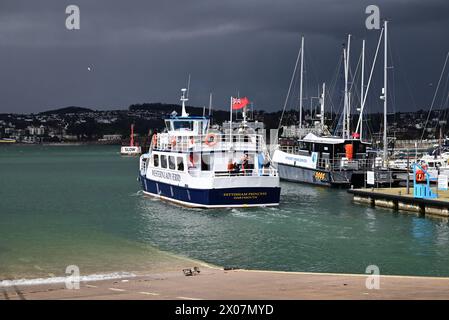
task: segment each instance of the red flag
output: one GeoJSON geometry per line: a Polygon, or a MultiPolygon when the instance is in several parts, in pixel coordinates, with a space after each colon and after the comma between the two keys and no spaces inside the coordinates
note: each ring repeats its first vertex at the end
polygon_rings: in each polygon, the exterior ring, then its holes
{"type": "Polygon", "coordinates": [[[247,104],[248,106],[249,102],[248,98],[244,97],[245,98],[232,98],[232,110],[238,110],[244,108],[247,104]]]}

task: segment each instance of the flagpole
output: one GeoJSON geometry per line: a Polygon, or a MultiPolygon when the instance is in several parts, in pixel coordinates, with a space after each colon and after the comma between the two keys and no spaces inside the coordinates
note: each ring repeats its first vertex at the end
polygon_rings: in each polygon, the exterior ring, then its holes
{"type": "Polygon", "coordinates": [[[230,102],[230,146],[232,146],[232,101],[233,99],[231,95],[230,102]]]}

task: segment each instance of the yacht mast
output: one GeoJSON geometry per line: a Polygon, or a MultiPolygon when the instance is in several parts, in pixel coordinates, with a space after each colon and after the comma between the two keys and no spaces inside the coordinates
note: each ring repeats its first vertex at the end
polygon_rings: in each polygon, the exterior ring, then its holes
{"type": "Polygon", "coordinates": [[[347,55],[346,48],[343,48],[343,52],[344,74],[345,80],[344,99],[343,113],[342,128],[342,138],[345,139],[346,131],[346,115],[347,107],[346,109],[347,101],[347,76],[346,65],[347,55]]]}
{"type": "Polygon", "coordinates": [[[387,130],[387,89],[388,73],[387,75],[388,67],[388,46],[387,37],[388,31],[387,27],[388,25],[388,21],[384,21],[384,33],[385,31],[384,38],[384,88],[383,92],[384,106],[384,123],[383,138],[384,150],[383,157],[384,163],[386,162],[388,154],[387,130]]]}
{"type": "Polygon", "coordinates": [[[361,91],[360,100],[361,104],[360,113],[361,122],[360,123],[360,141],[362,141],[363,137],[362,138],[363,132],[363,120],[362,107],[364,96],[364,78],[365,58],[365,40],[363,40],[362,43],[362,56],[361,79],[361,91]]]}
{"type": "Polygon", "coordinates": [[[343,55],[344,53],[344,60],[345,82],[344,100],[343,115],[343,133],[342,135],[343,139],[349,138],[350,126],[350,112],[348,92],[349,72],[350,49],[350,44],[351,36],[349,33],[347,44],[347,48],[344,48],[343,55]]]}
{"type": "Polygon", "coordinates": [[[325,120],[325,115],[324,111],[325,103],[325,83],[323,83],[322,86],[321,104],[321,108],[320,112],[321,118],[321,124],[322,130],[324,130],[325,120]]]}
{"type": "Polygon", "coordinates": [[[366,102],[367,96],[368,91],[369,91],[373,74],[375,66],[376,66],[378,54],[382,43],[382,39],[384,32],[384,28],[382,27],[379,38],[374,57],[367,83],[366,90],[364,90],[364,96],[362,99],[361,108],[360,113],[355,132],[359,132],[359,128],[361,127],[361,122],[366,102]]]}
{"type": "MultiPolygon", "coordinates": [[[[347,91],[348,96],[347,97],[347,110],[346,114],[347,120],[346,118],[347,123],[346,126],[347,134],[347,138],[351,137],[350,136],[350,111],[351,113],[350,106],[350,97],[351,99],[350,93],[351,92],[347,91]]],[[[349,34],[348,37],[347,59],[346,64],[347,64],[346,69],[346,74],[347,72],[346,79],[347,77],[346,88],[348,87],[349,81],[350,55],[351,38],[351,34],[349,34]]]]}
{"type": "MultiPolygon", "coordinates": [[[[303,77],[304,57],[304,36],[302,36],[301,43],[301,54],[300,73],[300,98],[299,109],[300,107],[299,114],[299,129],[303,128],[302,127],[302,119],[303,99],[303,77]]],[[[300,133],[301,135],[301,130],[300,133]]]]}

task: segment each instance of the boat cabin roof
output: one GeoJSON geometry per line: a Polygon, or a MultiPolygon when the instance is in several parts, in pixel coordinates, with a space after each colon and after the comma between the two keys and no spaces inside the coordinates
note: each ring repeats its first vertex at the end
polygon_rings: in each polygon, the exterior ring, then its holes
{"type": "Polygon", "coordinates": [[[183,135],[201,135],[205,134],[208,128],[210,120],[208,116],[189,116],[185,117],[179,116],[172,116],[165,118],[165,122],[167,130],[170,134],[183,135]]]}
{"type": "Polygon", "coordinates": [[[323,137],[317,136],[313,133],[309,133],[302,139],[299,141],[313,143],[329,144],[333,145],[349,143],[356,142],[366,144],[368,144],[363,142],[358,139],[343,139],[339,137],[331,136],[323,137]]]}

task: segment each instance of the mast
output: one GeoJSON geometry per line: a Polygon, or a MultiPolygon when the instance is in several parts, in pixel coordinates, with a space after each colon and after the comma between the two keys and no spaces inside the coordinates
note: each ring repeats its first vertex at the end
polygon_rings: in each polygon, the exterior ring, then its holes
{"type": "Polygon", "coordinates": [[[351,97],[352,99],[351,91],[349,91],[348,94],[348,103],[347,120],[347,138],[349,139],[351,135],[350,130],[350,120],[349,115],[350,117],[351,103],[351,97]]]}
{"type": "Polygon", "coordinates": [[[302,127],[302,118],[303,98],[303,77],[304,57],[304,38],[302,35],[301,44],[301,54],[300,73],[300,102],[299,109],[300,107],[299,114],[299,129],[303,128],[302,127]]]}
{"type": "MultiPolygon", "coordinates": [[[[351,96],[349,91],[348,90],[347,107],[348,109],[346,114],[347,118],[347,123],[346,127],[347,131],[347,138],[351,137],[350,136],[350,115],[351,111],[350,106],[350,102],[351,96]]],[[[347,58],[347,62],[346,60],[347,66],[347,82],[348,80],[347,86],[349,83],[349,76],[350,60],[350,56],[351,38],[351,34],[348,34],[348,39],[347,58]]]]}
{"type": "Polygon", "coordinates": [[[243,121],[243,123],[242,121],[244,127],[246,127],[247,121],[247,106],[245,106],[242,111],[243,121]]]}
{"type": "Polygon", "coordinates": [[[230,142],[232,145],[232,109],[233,99],[231,95],[230,100],[230,142]]]}
{"type": "Polygon", "coordinates": [[[182,103],[182,117],[188,117],[188,115],[186,111],[185,102],[188,101],[188,97],[187,99],[186,94],[187,89],[185,88],[183,88],[181,89],[182,95],[180,99],[180,100],[182,103]]]}
{"type": "Polygon", "coordinates": [[[348,93],[349,73],[350,50],[351,38],[351,34],[348,34],[348,42],[347,48],[344,52],[345,56],[345,86],[344,109],[345,109],[343,121],[344,121],[344,127],[343,138],[349,138],[350,132],[350,111],[349,100],[350,98],[348,93]]]}
{"type": "Polygon", "coordinates": [[[212,105],[212,93],[210,93],[209,102],[209,117],[211,115],[212,105]]]}
{"type": "MultiPolygon", "coordinates": [[[[364,78],[365,58],[365,40],[363,40],[362,43],[362,56],[361,79],[361,93],[360,97],[361,105],[362,107],[364,96],[364,78]]],[[[363,119],[362,108],[360,108],[360,116],[361,120],[360,127],[360,141],[362,141],[363,127],[363,119]]]]}
{"type": "Polygon", "coordinates": [[[324,107],[325,109],[325,83],[323,83],[322,86],[321,104],[321,108],[320,112],[321,116],[321,125],[323,130],[324,130],[325,120],[324,107]]]}
{"type": "Polygon", "coordinates": [[[388,44],[387,39],[388,31],[387,27],[388,25],[388,21],[384,21],[384,33],[385,31],[384,38],[384,88],[383,92],[384,106],[384,125],[383,136],[384,152],[383,157],[384,163],[386,162],[388,154],[387,131],[387,91],[388,73],[387,75],[388,67],[388,44]]]}
{"type": "Polygon", "coordinates": [[[345,139],[346,131],[346,123],[347,95],[347,67],[346,63],[347,57],[346,48],[343,48],[343,52],[344,74],[345,80],[344,99],[343,113],[342,128],[342,138],[345,139]]]}
{"type": "MultiPolygon", "coordinates": [[[[382,43],[382,39],[384,32],[384,28],[382,27],[380,34],[373,61],[367,83],[366,90],[364,90],[364,96],[362,100],[360,113],[355,132],[359,132],[360,124],[361,126],[361,121],[365,106],[366,103],[367,93],[369,90],[374,70],[375,67],[377,62],[378,53],[382,43]]],[[[380,98],[382,99],[382,95],[380,98]]]]}
{"type": "Polygon", "coordinates": [[[187,92],[187,99],[189,96],[190,88],[191,74],[189,73],[188,77],[187,92]]]}

